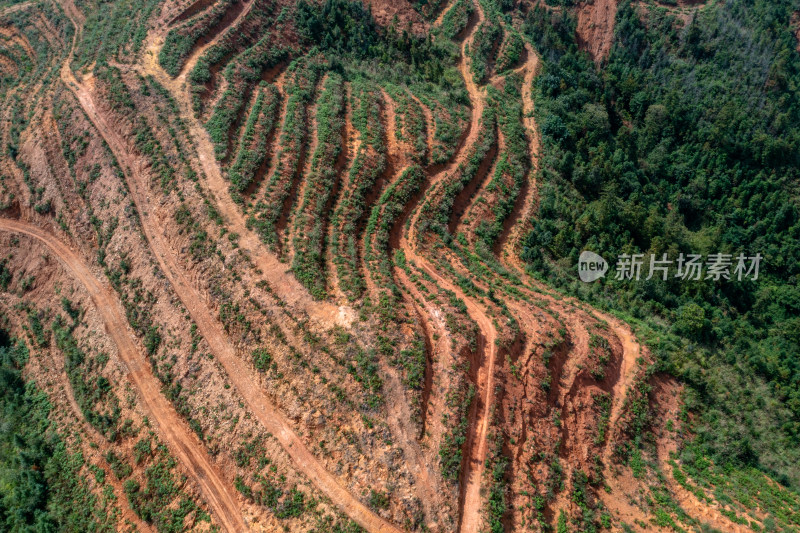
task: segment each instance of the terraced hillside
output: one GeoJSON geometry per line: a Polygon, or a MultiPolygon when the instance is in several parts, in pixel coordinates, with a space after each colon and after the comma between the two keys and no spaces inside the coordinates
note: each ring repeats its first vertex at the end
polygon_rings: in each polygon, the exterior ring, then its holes
{"type": "MultiPolygon", "coordinates": [[[[0,5],[0,140],[0,354],[4,435],[0,437],[0,529],[167,531],[451,532],[552,531],[792,531],[800,528],[800,498],[793,472],[754,445],[751,456],[724,463],[703,432],[711,415],[696,391],[723,385],[673,362],[695,349],[659,315],[650,318],[606,294],[591,293],[566,280],[571,242],[552,215],[569,210],[553,193],[572,201],[593,194],[589,169],[565,171],[585,150],[604,113],[617,135],[626,120],[657,122],[655,107],[643,117],[608,116],[613,105],[592,82],[608,61],[629,86],[648,82],[619,66],[630,26],[654,20],[677,35],[703,16],[728,16],[716,5],[581,4],[494,0],[405,3],[285,0],[36,0],[0,5]],[[566,125],[572,111],[595,114],[566,125]]],[[[796,443],[792,393],[783,391],[759,431],[781,428],[783,440],[769,452],[779,456],[796,443]]],[[[785,208],[786,240],[795,235],[797,211],[785,208]]],[[[780,362],[797,347],[789,343],[775,350],[780,362]]],[[[797,93],[791,72],[780,91],[797,93]]],[[[751,393],[776,382],[760,381],[745,388],[751,393]]],[[[705,351],[717,349],[708,338],[695,339],[705,351]]],[[[792,124],[797,109],[774,120],[792,124]]],[[[782,255],[787,264],[797,259],[792,249],[782,255]]]]}

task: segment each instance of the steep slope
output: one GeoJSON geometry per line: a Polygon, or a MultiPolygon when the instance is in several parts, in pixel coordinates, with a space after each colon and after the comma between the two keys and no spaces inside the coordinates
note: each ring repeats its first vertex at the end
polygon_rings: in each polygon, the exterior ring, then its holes
{"type": "Polygon", "coordinates": [[[200,486],[221,525],[231,531],[243,531],[247,529],[242,517],[233,487],[223,480],[205,450],[171,406],[163,398],[160,385],[149,371],[149,365],[127,333],[127,323],[113,294],[97,280],[83,261],[64,244],[35,226],[14,220],[0,219],[0,230],[26,235],[44,243],[75,276],[89,293],[104,322],[107,331],[116,345],[120,356],[128,367],[130,380],[137,388],[144,404],[170,446],[200,486]]]}
{"type": "MultiPolygon", "coordinates": [[[[701,401],[663,373],[680,367],[691,382],[707,379],[692,350],[705,350],[725,318],[666,302],[630,316],[624,300],[611,301],[619,284],[578,284],[572,266],[580,246],[636,239],[686,221],[687,243],[712,239],[693,230],[704,183],[684,173],[662,187],[673,191],[692,181],[663,217],[624,197],[639,187],[672,163],[658,156],[686,139],[668,139],[670,116],[642,96],[653,78],[620,76],[621,58],[644,40],[613,40],[623,31],[648,36],[646,9],[657,9],[660,24],[680,37],[675,61],[702,62],[711,46],[694,20],[703,10],[597,2],[566,6],[480,0],[383,5],[336,0],[324,3],[220,0],[115,6],[107,22],[97,17],[94,2],[63,0],[61,7],[30,4],[8,8],[0,25],[0,63],[11,73],[3,78],[0,230],[29,236],[48,248],[83,285],[130,375],[87,374],[94,395],[87,395],[66,350],[63,374],[43,377],[47,359],[30,363],[30,374],[51,394],[68,394],[69,417],[101,450],[122,450],[138,469],[103,488],[129,500],[129,505],[109,504],[128,520],[159,530],[202,528],[205,507],[222,530],[407,531],[695,530],[708,526],[733,531],[798,525],[792,491],[765,486],[764,478],[705,457],[708,451],[692,440],[701,401]],[[172,525],[141,506],[154,493],[158,471],[156,460],[138,461],[151,441],[116,434],[151,419],[157,454],[172,451],[194,490],[172,525]],[[117,425],[128,380],[142,398],[146,419],[117,425]],[[657,311],[680,318],[672,332],[645,315],[657,311]],[[622,219],[638,221],[629,231],[606,231],[622,219]],[[681,328],[697,332],[692,345],[677,341],[681,328]],[[732,468],[736,489],[718,472],[732,468]],[[671,366],[664,363],[676,349],[683,355],[671,366]],[[591,239],[585,236],[593,225],[604,229],[591,239]],[[601,188],[622,175],[628,181],[601,188]]],[[[27,301],[37,283],[63,291],[33,259],[24,274],[7,271],[15,259],[13,243],[0,256],[2,308],[20,310],[13,324],[37,350],[46,347],[45,318],[63,343],[65,315],[82,334],[72,341],[89,370],[102,369],[103,349],[67,298],[59,306],[27,301]]],[[[789,91],[791,68],[778,66],[763,72],[765,90],[789,91]]],[[[770,223],[792,235],[797,212],[784,207],[770,223]]],[[[786,421],[792,402],[775,402],[770,415],[786,421]]],[[[115,470],[114,456],[97,453],[91,464],[115,470]]],[[[772,334],[791,343],[791,318],[772,334]]],[[[788,110],[769,125],[780,132],[794,115],[788,110]]],[[[783,291],[767,300],[780,308],[793,293],[783,291]]],[[[779,146],[761,137],[764,159],[779,146]]],[[[664,240],[652,240],[653,252],[669,248],[664,240]]],[[[717,383],[733,384],[731,374],[719,374],[717,383]]],[[[725,121],[724,112],[697,127],[725,121]]]]}

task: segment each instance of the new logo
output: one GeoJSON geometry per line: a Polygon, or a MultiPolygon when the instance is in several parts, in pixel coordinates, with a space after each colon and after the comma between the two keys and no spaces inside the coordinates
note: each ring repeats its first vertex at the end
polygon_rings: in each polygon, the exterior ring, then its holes
{"type": "Polygon", "coordinates": [[[608,263],[599,255],[590,251],[583,251],[580,256],[578,265],[579,275],[580,279],[585,282],[592,282],[603,277],[608,270],[608,263]]]}

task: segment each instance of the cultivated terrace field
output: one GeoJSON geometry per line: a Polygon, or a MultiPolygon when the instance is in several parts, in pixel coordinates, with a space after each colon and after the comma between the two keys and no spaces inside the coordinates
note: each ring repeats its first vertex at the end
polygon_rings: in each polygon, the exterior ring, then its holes
{"type": "Polygon", "coordinates": [[[0,0],[0,532],[460,532],[800,532],[800,0],[190,0],[0,0]],[[692,254],[728,257],[730,273],[686,279],[682,259],[692,254]],[[608,259],[608,273],[593,284],[581,281],[584,249],[608,259]],[[641,276],[624,276],[616,257],[644,257],[641,276]],[[762,267],[743,279],[734,272],[739,254],[762,267]],[[647,260],[680,258],[660,275],[647,260]]]}

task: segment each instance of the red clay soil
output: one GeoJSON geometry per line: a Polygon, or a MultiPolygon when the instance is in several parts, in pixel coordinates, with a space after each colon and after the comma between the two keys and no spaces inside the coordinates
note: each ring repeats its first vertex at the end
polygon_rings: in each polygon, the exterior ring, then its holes
{"type": "MultiPolygon", "coordinates": [[[[482,526],[482,504],[481,485],[488,446],[487,439],[494,384],[494,370],[497,347],[495,342],[497,331],[492,320],[476,302],[466,296],[460,288],[443,277],[416,249],[417,238],[416,225],[420,212],[414,209],[427,190],[434,190],[446,176],[463,163],[471,146],[475,145],[478,139],[480,120],[484,105],[484,96],[475,83],[470,73],[469,60],[466,50],[472,41],[475,29],[485,18],[480,4],[476,3],[477,16],[471,22],[467,30],[467,36],[462,43],[459,68],[467,88],[471,104],[471,117],[469,130],[456,156],[443,168],[429,177],[421,193],[408,204],[403,215],[394,225],[392,244],[403,250],[408,261],[414,263],[431,277],[442,289],[451,291],[465,303],[469,317],[477,323],[484,340],[479,358],[479,367],[477,371],[477,408],[474,413],[463,463],[461,490],[459,506],[459,529],[462,533],[479,531],[482,526]],[[410,216],[410,222],[407,234],[401,230],[410,216]]],[[[400,281],[410,290],[414,290],[413,285],[395,270],[400,281]]]]}
{"type": "MultiPolygon", "coordinates": [[[[374,513],[342,487],[338,480],[315,458],[292,428],[285,416],[277,410],[251,377],[249,371],[207,305],[207,298],[198,291],[187,277],[165,237],[157,228],[161,227],[159,218],[147,195],[149,180],[146,170],[146,162],[134,155],[117,128],[113,127],[106,117],[107,111],[98,109],[89,84],[78,83],[66,61],[61,72],[63,81],[74,93],[87,116],[104,139],[121,166],[141,220],[145,237],[162,271],[187,309],[234,386],[258,421],[276,438],[298,468],[349,517],[370,532],[395,532],[400,530],[374,513]]],[[[244,224],[243,219],[227,193],[227,187],[213,158],[208,137],[200,136],[207,143],[203,150],[198,146],[199,153],[216,198],[218,208],[225,214],[238,216],[230,222],[244,224]]],[[[246,243],[257,251],[260,246],[256,236],[249,231],[240,233],[242,248],[246,243]]],[[[255,257],[256,263],[269,262],[279,263],[274,257],[263,254],[255,257]]],[[[298,282],[282,269],[274,276],[287,278],[287,282],[299,286],[298,282]]],[[[304,296],[310,300],[307,292],[299,288],[290,300],[294,301],[304,296]]],[[[200,128],[194,120],[191,127],[200,128]]],[[[186,117],[193,116],[187,112],[186,117]]]]}
{"type": "Polygon", "coordinates": [[[592,2],[579,5],[578,12],[577,34],[579,46],[590,54],[596,63],[602,63],[607,57],[610,51],[613,37],[615,19],[617,8],[617,0],[596,0],[592,2]]]}
{"type": "Polygon", "coordinates": [[[477,193],[485,188],[494,173],[498,152],[501,152],[501,134],[498,130],[497,126],[493,124],[495,140],[482,160],[474,176],[454,198],[453,205],[448,223],[448,232],[455,235],[458,229],[461,224],[465,214],[472,205],[477,193]]]}
{"type": "Polygon", "coordinates": [[[460,288],[445,278],[411,247],[401,245],[406,254],[407,259],[414,262],[437,282],[443,289],[451,291],[465,303],[469,317],[477,323],[485,340],[483,353],[479,354],[481,364],[477,372],[476,394],[478,409],[472,424],[467,451],[463,465],[463,483],[460,524],[459,530],[463,533],[472,532],[477,533],[482,527],[482,505],[481,482],[485,465],[485,459],[488,448],[487,437],[490,424],[490,411],[494,386],[494,369],[497,352],[497,331],[491,319],[478,304],[466,296],[460,288]]]}
{"type": "MultiPolygon", "coordinates": [[[[485,338],[489,354],[481,354],[483,359],[478,375],[478,398],[479,408],[470,437],[471,445],[467,447],[467,461],[464,467],[464,484],[461,508],[460,531],[477,531],[482,525],[482,500],[480,488],[487,449],[486,439],[489,426],[489,414],[492,398],[496,349],[493,343],[498,334],[492,322],[481,309],[455,286],[442,278],[435,269],[407,243],[415,243],[415,217],[412,217],[408,238],[403,237],[400,244],[408,259],[417,263],[444,288],[454,292],[466,303],[469,316],[478,323],[485,338]]],[[[621,354],[618,376],[613,386],[613,402],[611,416],[612,428],[619,418],[626,392],[633,382],[639,349],[628,329],[611,317],[602,316],[612,327],[621,344],[621,354]]],[[[588,354],[588,334],[584,325],[586,319],[573,312],[567,312],[566,328],[570,333],[575,350],[558,370],[558,379],[565,382],[563,395],[572,390],[582,362],[588,354]]],[[[532,159],[538,152],[538,140],[531,115],[533,108],[530,87],[537,68],[536,56],[529,50],[528,58],[521,68],[525,70],[524,106],[532,159]]],[[[473,115],[466,147],[471,145],[470,138],[478,125],[475,111],[481,107],[482,96],[477,90],[466,70],[462,68],[473,105],[473,115]]],[[[514,304],[511,309],[529,326],[536,319],[529,313],[527,306],[514,304]]],[[[532,212],[535,200],[533,191],[525,191],[523,212],[528,216],[532,212]]],[[[515,227],[512,231],[511,243],[518,243],[523,229],[515,227]]],[[[433,186],[441,175],[447,172],[447,168],[431,180],[433,186]]],[[[549,303],[564,310],[564,306],[548,298],[549,303]]],[[[462,149],[452,164],[457,163],[466,151],[462,149]]],[[[564,397],[558,403],[563,406],[568,398],[564,397]]],[[[462,67],[466,65],[466,60],[462,59],[462,67]]]]}
{"type": "MultiPolygon", "coordinates": [[[[533,179],[540,144],[532,116],[533,102],[530,90],[539,62],[528,44],[526,58],[517,71],[524,71],[523,106],[532,164],[529,179],[498,248],[502,261],[524,281],[520,289],[528,299],[543,300],[552,314],[545,316],[527,300],[510,298],[507,306],[522,326],[523,336],[516,339],[511,358],[530,360],[540,332],[550,330],[558,322],[566,332],[563,352],[553,361],[555,388],[537,409],[558,409],[568,423],[559,431],[569,463],[585,467],[578,455],[586,455],[589,423],[593,413],[587,406],[593,392],[608,393],[611,401],[607,440],[594,450],[602,455],[612,496],[599,491],[599,497],[618,519],[649,521],[645,513],[621,498],[638,483],[611,473],[615,432],[622,423],[626,396],[641,375],[640,357],[647,358],[628,327],[614,317],[591,310],[574,299],[557,296],[527,274],[517,252],[536,204],[536,185],[533,179]],[[591,358],[590,331],[604,321],[614,360],[607,380],[600,384],[589,381],[585,364],[591,358]]],[[[150,201],[146,165],[114,126],[112,114],[94,96],[91,80],[77,81],[66,63],[61,75],[122,166],[150,248],[166,278],[174,288],[231,381],[257,420],[277,439],[299,469],[347,515],[369,531],[400,531],[359,502],[311,453],[289,423],[259,387],[207,304],[207,296],[195,287],[160,228],[158,210],[150,201]]],[[[482,492],[491,431],[496,431],[491,414],[504,393],[495,398],[495,391],[507,386],[504,362],[499,358],[497,317],[492,307],[470,297],[429,258],[418,231],[419,209],[415,209],[426,196],[436,192],[445,178],[462,164],[478,138],[486,95],[473,81],[466,49],[471,43],[475,29],[485,17],[479,2],[462,44],[459,67],[471,102],[471,121],[455,156],[446,165],[429,168],[423,191],[414,197],[392,229],[391,247],[403,249],[407,260],[432,278],[441,290],[450,291],[465,303],[469,318],[477,324],[482,337],[472,371],[477,391],[463,463],[458,528],[462,533],[480,531],[484,525],[485,496],[482,492]]],[[[220,36],[194,50],[179,78],[172,81],[156,63],[163,37],[154,30],[149,36],[140,71],[158,79],[178,101],[194,142],[205,177],[200,184],[209,191],[230,230],[239,234],[241,244],[274,287],[278,297],[323,323],[331,326],[341,315],[341,309],[328,302],[314,302],[300,284],[273,255],[266,252],[258,236],[247,228],[240,207],[232,201],[206,131],[193,114],[184,79],[204,50],[220,36]]],[[[417,483],[415,487],[430,523],[435,519],[429,502],[434,500],[438,477],[429,467],[408,422],[410,418],[406,404],[390,406],[388,422],[393,433],[403,438],[403,449],[417,483]]],[[[579,8],[578,34],[582,44],[600,64],[610,50],[616,4],[614,0],[596,0],[579,8]]],[[[412,311],[431,320],[421,319],[430,352],[435,353],[448,343],[448,332],[434,305],[424,301],[416,286],[402,270],[395,268],[396,279],[410,297],[412,311]]],[[[738,530],[717,511],[692,500],[671,485],[687,512],[729,532],[738,530]]],[[[396,178],[410,163],[391,133],[388,137],[389,167],[396,178]]],[[[397,379],[387,380],[388,398],[403,398],[404,394],[397,379]]],[[[567,491],[563,491],[549,510],[570,509],[567,491]]],[[[393,104],[384,93],[386,122],[395,123],[393,104]]],[[[422,106],[426,120],[429,150],[433,133],[431,111],[422,106]]],[[[659,459],[664,463],[673,441],[659,442],[659,459]]],[[[454,269],[469,274],[458,258],[447,254],[454,269]]],[[[442,399],[429,389],[427,401],[441,403],[442,399]]],[[[510,385],[511,394],[524,393],[525,386],[510,385]]],[[[68,14],[76,11],[70,0],[65,0],[68,14]]],[[[217,498],[232,496],[225,486],[217,498]]],[[[352,142],[348,142],[348,160],[353,160],[352,142]]],[[[216,501],[217,514],[225,506],[216,501]]],[[[476,284],[488,287],[488,282],[478,280],[476,284]]],[[[203,454],[202,447],[190,451],[203,454]]],[[[199,466],[196,475],[205,473],[199,466]]]]}
{"type": "Polygon", "coordinates": [[[390,26],[394,21],[398,32],[408,29],[414,34],[418,35],[424,32],[426,28],[426,22],[409,0],[366,0],[363,2],[371,8],[372,14],[378,24],[385,27],[390,26]]]}
{"type": "MultiPolygon", "coordinates": [[[[263,272],[262,279],[267,279],[278,297],[289,305],[305,311],[312,317],[328,325],[332,325],[340,321],[340,308],[328,302],[313,300],[308,292],[288,270],[287,266],[271,254],[267,253],[258,235],[247,227],[244,215],[229,193],[229,182],[224,178],[215,158],[212,144],[207,132],[191,110],[190,100],[184,80],[206,47],[213,45],[215,41],[210,42],[202,49],[195,50],[187,62],[183,72],[174,80],[170,78],[157,62],[158,52],[162,43],[157,34],[151,33],[148,38],[148,51],[143,54],[143,72],[154,76],[163,86],[167,88],[179,104],[183,120],[187,123],[191,136],[194,140],[198,155],[205,177],[202,183],[207,189],[230,230],[240,236],[239,244],[242,249],[248,252],[256,265],[263,272]]],[[[344,313],[347,317],[352,313],[344,313]]]]}
{"type": "Polygon", "coordinates": [[[5,56],[0,56],[0,71],[4,72],[7,75],[14,77],[16,77],[18,73],[18,68],[16,64],[10,59],[5,56]]]}
{"type": "Polygon", "coordinates": [[[8,50],[17,47],[21,48],[32,61],[36,61],[37,54],[33,47],[30,44],[28,40],[17,28],[12,26],[8,27],[0,27],[0,37],[3,37],[4,45],[8,50]]]}
{"type": "MultiPolygon", "coordinates": [[[[342,134],[343,148],[339,160],[344,162],[342,168],[337,172],[342,176],[348,176],[353,163],[361,145],[361,139],[358,131],[352,124],[352,93],[350,84],[346,82],[344,103],[345,109],[344,126],[342,134]]],[[[343,302],[347,299],[339,284],[339,280],[332,246],[326,246],[326,254],[325,267],[327,272],[328,292],[334,301],[343,302]]],[[[330,213],[335,213],[339,208],[340,203],[348,196],[347,183],[342,186],[342,194],[338,195],[335,206],[330,213]]],[[[334,234],[337,229],[334,224],[329,224],[326,233],[327,242],[333,242],[334,234]]],[[[346,182],[346,178],[342,177],[341,181],[346,182]]]]}
{"type": "Polygon", "coordinates": [[[280,111],[275,121],[275,125],[269,139],[267,154],[261,166],[254,175],[253,181],[243,195],[246,201],[253,198],[260,198],[263,194],[263,188],[267,181],[265,178],[274,172],[274,167],[277,160],[280,149],[280,144],[279,140],[281,127],[285,120],[287,111],[287,105],[288,99],[284,90],[286,74],[286,70],[282,70],[274,79],[274,84],[278,92],[280,103],[280,111]]]}
{"type": "MultiPolygon", "coordinates": [[[[478,402],[480,406],[473,425],[464,468],[464,485],[461,506],[460,531],[477,531],[482,525],[482,501],[480,490],[484,461],[487,450],[486,441],[492,397],[496,349],[493,343],[498,334],[492,322],[478,305],[465,296],[458,288],[444,278],[415,250],[417,213],[413,215],[408,235],[402,235],[399,243],[408,260],[415,262],[443,288],[451,290],[466,303],[469,316],[478,323],[485,338],[488,353],[481,354],[481,363],[478,375],[478,402]]],[[[634,384],[641,350],[629,328],[613,317],[599,313],[594,313],[610,325],[614,336],[619,340],[619,358],[610,389],[612,400],[609,427],[611,433],[620,421],[627,392],[634,384]]],[[[561,309],[575,350],[567,358],[558,372],[559,381],[564,382],[561,394],[573,395],[583,360],[588,356],[588,334],[585,325],[588,318],[565,307],[569,302],[556,302],[551,298],[545,298],[551,306],[561,309]]],[[[616,6],[613,2],[597,1],[590,13],[595,19],[592,28],[592,52],[596,59],[603,59],[609,52],[616,6]]],[[[528,57],[521,69],[525,70],[523,97],[526,127],[529,131],[529,144],[534,170],[539,147],[538,139],[532,117],[533,105],[530,88],[538,66],[536,56],[528,49],[528,57]]],[[[535,189],[523,194],[524,200],[515,218],[523,217],[521,223],[513,224],[509,236],[506,253],[515,265],[521,266],[515,249],[524,233],[523,224],[532,213],[535,205],[535,189]]],[[[473,112],[469,135],[463,146],[467,147],[475,142],[473,134],[477,127],[482,96],[468,74],[466,58],[462,55],[461,67],[471,99],[473,112]]],[[[528,330],[536,319],[529,311],[528,306],[515,304],[509,305],[528,330]]],[[[455,159],[441,172],[431,177],[429,189],[435,188],[438,180],[461,159],[466,151],[463,147],[455,159]]],[[[610,437],[606,440],[605,453],[606,465],[610,465],[612,442],[610,437]]],[[[637,518],[646,520],[646,516],[639,510],[631,508],[637,518]]],[[[564,395],[558,402],[565,408],[570,399],[564,395]]],[[[534,282],[538,292],[545,289],[534,282]]],[[[479,19],[483,13],[478,9],[479,19]]]]}
{"type": "MultiPolygon", "coordinates": [[[[415,480],[414,485],[428,520],[426,526],[435,532],[442,525],[443,517],[438,515],[439,503],[442,497],[437,484],[440,480],[434,464],[427,461],[411,422],[410,408],[398,375],[394,369],[384,367],[384,372],[387,376],[386,390],[388,399],[387,406],[388,423],[394,434],[402,437],[401,445],[415,480]]],[[[404,173],[410,164],[407,156],[412,150],[404,143],[399,143],[394,133],[397,127],[396,103],[385,91],[381,90],[383,101],[382,112],[386,135],[387,157],[386,168],[381,179],[387,181],[404,173]]],[[[402,269],[395,268],[395,274],[401,285],[412,293],[411,303],[415,313],[420,317],[424,315],[413,298],[422,299],[416,288],[402,269]]],[[[431,351],[431,337],[427,333],[424,319],[420,318],[425,335],[426,352],[429,356],[431,351]]],[[[369,294],[378,294],[372,277],[366,274],[369,294]]],[[[422,398],[422,433],[426,432],[424,420],[428,398],[422,398]]],[[[425,378],[430,379],[430,360],[425,378]]],[[[373,200],[365,202],[368,207],[372,205],[373,200]]],[[[445,333],[439,343],[447,338],[445,333]]],[[[426,386],[426,391],[430,392],[430,387],[426,386]]],[[[377,197],[378,189],[373,196],[377,197]]]]}
{"type": "MultiPolygon", "coordinates": [[[[465,295],[460,288],[443,277],[416,249],[416,222],[419,215],[418,211],[412,215],[408,235],[401,234],[399,246],[405,253],[407,259],[431,276],[441,288],[451,291],[466,304],[468,316],[477,323],[485,342],[483,352],[479,356],[480,364],[477,370],[477,409],[473,420],[463,463],[459,530],[463,533],[479,531],[482,525],[482,504],[481,485],[488,446],[487,439],[494,384],[494,370],[497,347],[495,342],[497,331],[492,320],[477,303],[465,295]]],[[[471,43],[475,29],[484,18],[480,4],[476,3],[477,16],[468,29],[468,35],[462,43],[462,53],[459,67],[469,93],[471,105],[471,119],[468,133],[460,151],[445,168],[429,178],[428,188],[432,190],[449,173],[462,163],[468,152],[466,148],[474,145],[478,138],[480,118],[484,105],[484,97],[471,76],[466,48],[471,43]]],[[[396,227],[403,228],[405,219],[396,222],[396,227]]]]}
{"type": "MultiPolygon", "coordinates": [[[[602,455],[605,471],[604,478],[611,492],[598,491],[598,496],[618,520],[623,520],[630,524],[637,522],[649,523],[649,517],[643,510],[628,502],[642,483],[624,471],[612,471],[614,436],[619,427],[627,394],[641,376],[640,356],[647,363],[649,356],[643,352],[628,326],[614,317],[597,311],[592,311],[595,316],[609,324],[614,335],[619,340],[622,354],[611,391],[612,403],[608,426],[608,435],[602,455]]],[[[677,449],[677,441],[661,429],[658,441],[658,456],[660,465],[667,475],[667,483],[683,510],[692,517],[723,531],[742,532],[750,530],[734,523],[719,511],[718,504],[710,504],[698,500],[696,496],[675,482],[668,461],[669,453],[677,449]]],[[[677,418],[678,385],[670,379],[662,383],[655,379],[653,393],[660,414],[656,418],[664,423],[668,417],[677,418]]],[[[582,323],[571,323],[574,316],[566,318],[571,336],[577,326],[584,330],[582,323]]],[[[556,501],[555,508],[568,507],[568,502],[562,498],[556,501]]],[[[578,304],[569,297],[561,302],[578,304]]],[[[529,279],[534,287],[539,283],[529,279]]],[[[573,378],[567,376],[568,383],[573,378]]]]}
{"type": "MultiPolygon", "coordinates": [[[[224,332],[223,328],[208,308],[207,297],[201,294],[186,276],[164,235],[156,229],[161,226],[147,195],[148,176],[143,171],[146,162],[133,155],[119,132],[108,123],[103,113],[96,108],[91,93],[73,77],[71,71],[64,69],[66,82],[72,89],[90,120],[104,138],[122,167],[140,217],[145,236],[162,271],[198,326],[198,330],[208,343],[232,383],[256,418],[279,442],[298,468],[302,472],[345,513],[367,530],[373,532],[399,531],[396,528],[375,514],[343,488],[336,478],[331,475],[311,453],[293,430],[285,416],[277,410],[251,377],[249,371],[224,332]]],[[[220,196],[228,197],[226,185],[220,196]]],[[[241,234],[243,245],[245,235],[241,234]]]]}
{"type": "Polygon", "coordinates": [[[0,219],[0,230],[29,236],[46,245],[52,252],[87,290],[111,338],[119,351],[119,358],[128,368],[130,381],[138,390],[142,404],[156,423],[164,440],[197,484],[221,527],[229,531],[247,531],[236,496],[236,491],[224,478],[213,463],[202,445],[185,422],[161,393],[161,384],[152,374],[149,362],[133,342],[124,313],[112,290],[95,277],[85,262],[55,237],[37,227],[27,223],[8,219],[0,219]]]}

